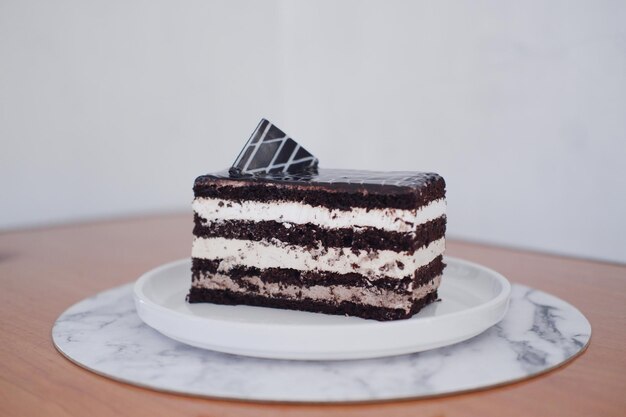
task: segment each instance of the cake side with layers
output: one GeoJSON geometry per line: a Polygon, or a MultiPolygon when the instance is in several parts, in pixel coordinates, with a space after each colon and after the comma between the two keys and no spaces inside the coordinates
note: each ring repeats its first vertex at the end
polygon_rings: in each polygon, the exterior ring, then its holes
{"type": "Polygon", "coordinates": [[[438,174],[401,172],[389,173],[340,170],[321,170],[296,176],[277,175],[232,177],[225,173],[201,176],[195,181],[192,287],[188,297],[190,302],[210,302],[228,304],[245,304],[349,315],[380,320],[390,320],[410,317],[425,305],[435,300],[444,267],[442,256],[445,248],[445,182],[438,174]]]}

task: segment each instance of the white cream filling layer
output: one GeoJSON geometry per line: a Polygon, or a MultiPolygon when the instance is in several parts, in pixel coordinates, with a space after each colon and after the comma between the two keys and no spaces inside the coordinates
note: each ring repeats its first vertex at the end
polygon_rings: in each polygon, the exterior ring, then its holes
{"type": "Polygon", "coordinates": [[[445,238],[434,241],[412,253],[392,251],[388,250],[370,251],[359,250],[354,252],[349,248],[307,248],[275,241],[271,242],[227,239],[219,237],[213,238],[206,238],[194,237],[192,249],[192,257],[207,259],[222,259],[220,270],[228,270],[237,265],[241,265],[263,269],[270,268],[284,268],[300,270],[313,270],[333,272],[342,274],[354,272],[371,278],[382,277],[401,278],[412,274],[416,269],[429,263],[444,252],[445,246],[445,238]]]}
{"type": "Polygon", "coordinates": [[[390,208],[378,209],[368,209],[355,207],[349,210],[341,210],[286,201],[277,202],[235,201],[199,197],[194,200],[192,206],[194,211],[204,220],[208,223],[227,220],[262,221],[275,221],[288,223],[303,224],[309,223],[329,229],[336,228],[371,227],[389,231],[404,232],[414,231],[417,225],[423,224],[443,216],[446,211],[446,199],[435,200],[417,210],[406,210],[390,208]]]}
{"type": "Polygon", "coordinates": [[[338,285],[326,286],[317,285],[306,287],[264,282],[257,276],[244,277],[240,279],[258,287],[258,291],[253,290],[234,281],[226,275],[219,274],[210,274],[193,283],[193,287],[230,291],[251,294],[258,294],[265,297],[293,299],[297,300],[306,299],[340,303],[344,301],[350,301],[360,304],[397,309],[409,310],[415,300],[420,299],[437,289],[440,283],[441,276],[436,277],[430,282],[416,289],[410,294],[401,294],[391,291],[375,287],[364,288],[360,287],[350,287],[338,285]]]}

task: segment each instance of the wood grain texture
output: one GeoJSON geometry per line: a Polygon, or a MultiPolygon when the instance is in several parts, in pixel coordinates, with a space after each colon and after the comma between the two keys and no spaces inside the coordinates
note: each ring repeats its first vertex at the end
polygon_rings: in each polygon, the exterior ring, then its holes
{"type": "Polygon", "coordinates": [[[0,234],[0,416],[108,416],[112,415],[189,416],[398,416],[413,415],[436,416],[624,416],[626,412],[626,266],[588,261],[456,241],[449,242],[447,254],[481,263],[502,273],[514,282],[525,284],[554,294],[577,306],[590,320],[593,331],[591,345],[584,354],[568,365],[539,377],[520,383],[479,392],[432,399],[360,405],[294,405],[251,403],[193,398],[155,392],[117,382],[98,376],[71,363],[60,355],[53,347],[50,334],[55,319],[70,305],[101,290],[133,281],[143,272],[165,262],[189,256],[193,221],[188,215],[168,215],[65,226],[0,234]]]}

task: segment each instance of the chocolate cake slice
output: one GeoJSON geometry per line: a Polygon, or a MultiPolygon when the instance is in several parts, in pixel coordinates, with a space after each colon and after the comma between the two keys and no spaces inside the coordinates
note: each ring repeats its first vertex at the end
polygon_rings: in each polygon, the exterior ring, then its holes
{"type": "Polygon", "coordinates": [[[229,171],[200,176],[195,181],[193,206],[195,221],[192,255],[192,285],[187,300],[192,303],[242,304],[346,315],[379,320],[407,319],[435,299],[444,268],[443,258],[446,223],[445,183],[442,177],[433,173],[407,172],[383,172],[319,169],[315,158],[295,144],[281,156],[281,151],[292,139],[277,129],[269,140],[280,143],[269,152],[263,152],[264,141],[273,125],[264,119],[242,153],[251,160],[242,164],[242,154],[229,171]],[[254,154],[260,153],[265,162],[253,163],[254,154]],[[247,151],[256,135],[257,146],[251,151],[247,151]],[[255,172],[248,172],[244,165],[252,165],[255,172]]]}

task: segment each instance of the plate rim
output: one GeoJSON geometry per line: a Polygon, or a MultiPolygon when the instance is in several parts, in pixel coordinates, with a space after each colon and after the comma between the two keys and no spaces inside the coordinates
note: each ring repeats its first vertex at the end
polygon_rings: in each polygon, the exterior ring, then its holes
{"type": "MultiPolygon", "coordinates": [[[[440,320],[444,317],[451,319],[469,314],[477,314],[494,309],[504,303],[508,303],[511,292],[511,284],[502,274],[490,268],[474,262],[451,256],[444,256],[444,262],[450,261],[463,265],[483,270],[495,277],[501,286],[501,291],[497,296],[479,305],[440,316],[420,317],[414,319],[410,318],[402,320],[385,321],[365,320],[357,325],[362,329],[383,327],[387,329],[394,327],[414,326],[417,320],[426,325],[431,322],[440,320]]],[[[190,258],[184,258],[168,262],[143,273],[133,284],[133,297],[135,302],[140,303],[146,307],[167,314],[174,315],[187,321],[198,321],[206,323],[222,324],[245,328],[257,328],[262,325],[258,323],[235,321],[225,321],[221,319],[191,315],[168,308],[152,300],[144,293],[143,288],[152,277],[167,269],[190,262],[190,258]]],[[[262,326],[283,329],[302,328],[302,324],[292,323],[263,323],[262,326]]],[[[325,323],[306,323],[306,329],[325,328],[331,326],[325,323]]],[[[349,323],[333,323],[332,328],[337,329],[344,327],[355,327],[355,322],[349,323]]]]}

